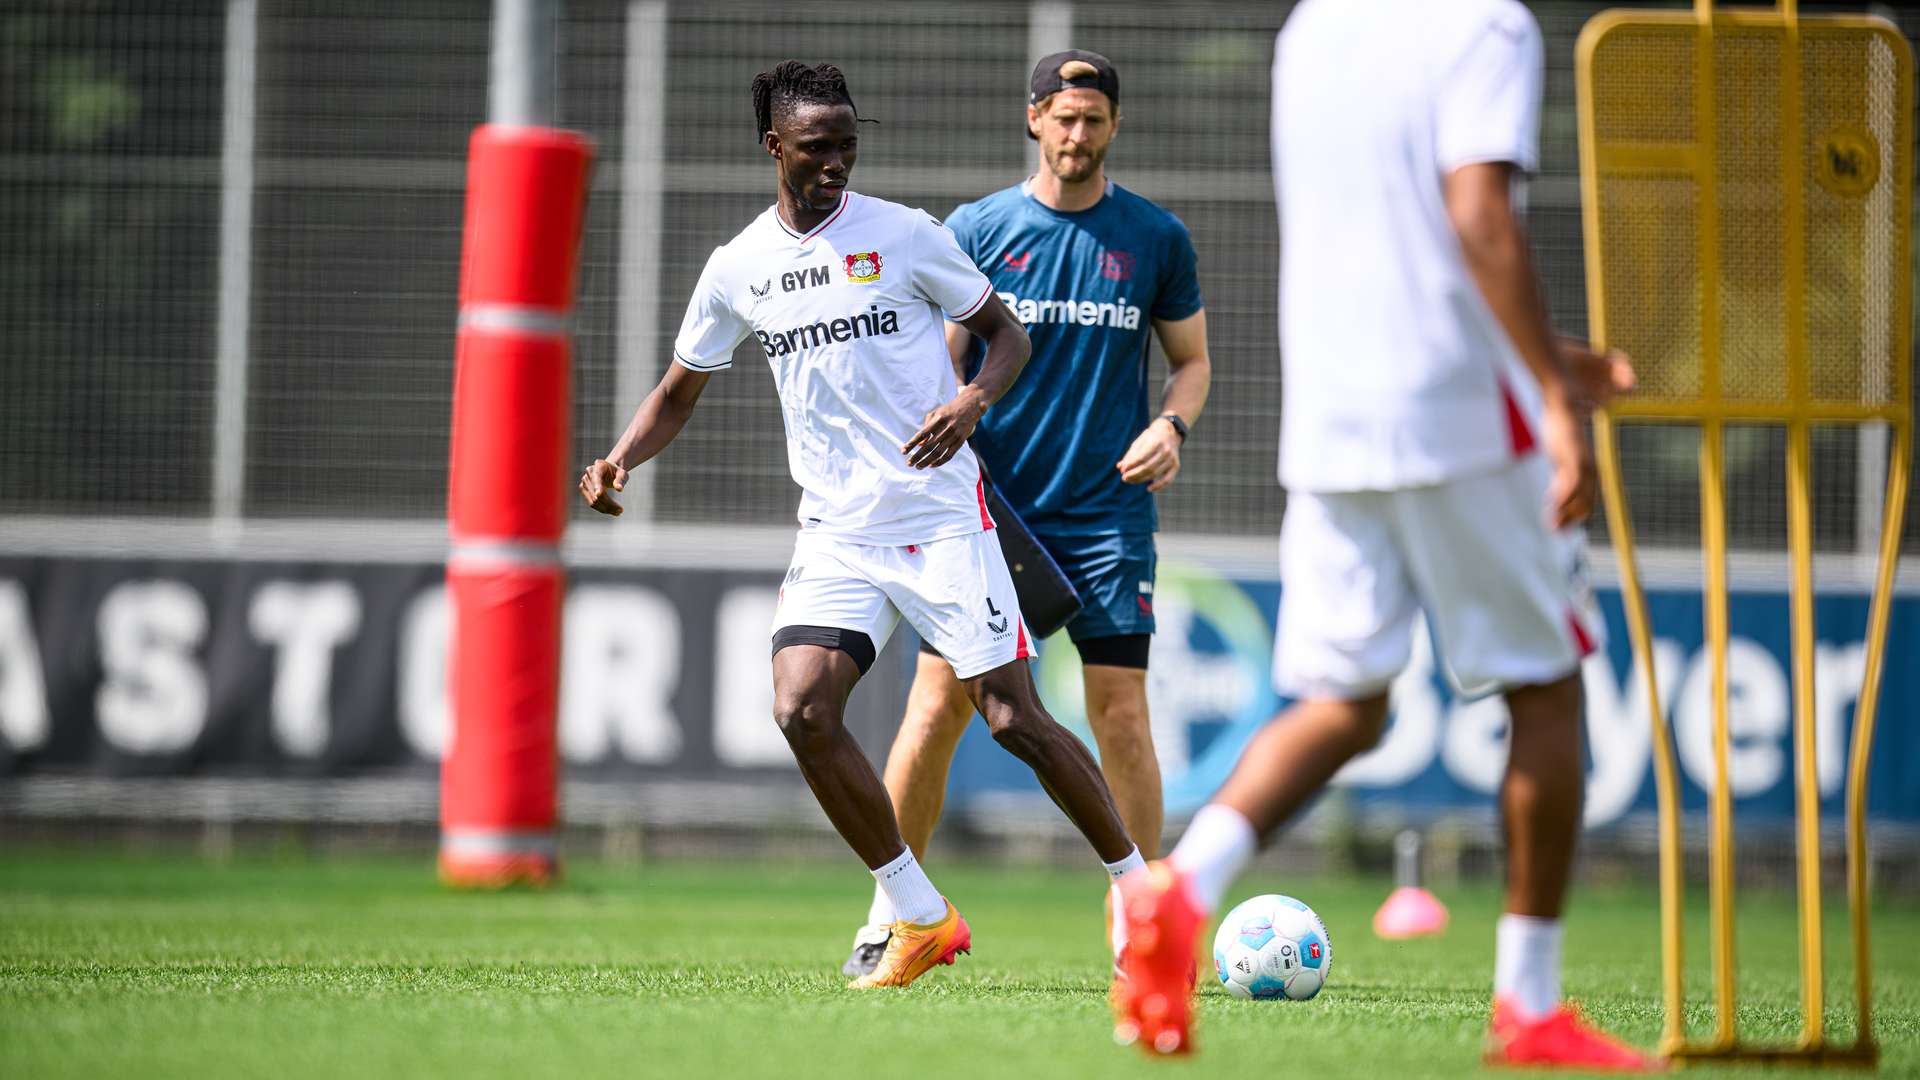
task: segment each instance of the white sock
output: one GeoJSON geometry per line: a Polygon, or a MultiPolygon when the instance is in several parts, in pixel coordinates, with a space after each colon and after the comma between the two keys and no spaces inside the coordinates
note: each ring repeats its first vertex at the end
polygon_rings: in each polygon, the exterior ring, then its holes
{"type": "Polygon", "coordinates": [[[946,903],[908,848],[899,857],[870,872],[890,900],[899,920],[922,925],[938,922],[945,915],[946,903]]]}
{"type": "Polygon", "coordinates": [[[877,879],[867,918],[867,927],[889,927],[897,918],[892,900],[877,879]]]}
{"type": "Polygon", "coordinates": [[[1136,845],[1129,853],[1120,860],[1103,864],[1111,879],[1116,881],[1125,874],[1137,869],[1145,869],[1146,863],[1136,845]]]}
{"type": "Polygon", "coordinates": [[[1224,805],[1210,803],[1197,813],[1167,860],[1186,877],[1196,899],[1210,913],[1219,908],[1226,891],[1240,871],[1257,851],[1258,837],[1252,824],[1244,815],[1224,805]]]}
{"type": "Polygon", "coordinates": [[[1561,920],[1503,913],[1497,923],[1495,993],[1508,997],[1526,1020],[1537,1020],[1553,1012],[1561,1000],[1561,949],[1563,930],[1561,920]]]}
{"type": "Polygon", "coordinates": [[[1127,941],[1127,925],[1119,892],[1118,882],[1122,876],[1137,870],[1144,870],[1147,864],[1136,845],[1128,855],[1117,861],[1104,864],[1110,878],[1110,908],[1114,915],[1110,922],[1110,947],[1117,961],[1127,941]]]}

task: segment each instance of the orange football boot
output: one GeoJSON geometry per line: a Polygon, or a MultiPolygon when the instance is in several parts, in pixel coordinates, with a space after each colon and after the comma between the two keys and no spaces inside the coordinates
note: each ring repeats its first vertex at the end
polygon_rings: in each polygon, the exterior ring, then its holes
{"type": "Polygon", "coordinates": [[[943,918],[933,924],[916,924],[904,921],[894,922],[885,952],[876,968],[872,972],[848,983],[849,988],[905,987],[937,965],[952,965],[957,954],[970,953],[971,937],[969,926],[949,901],[943,918]]]}
{"type": "Polygon", "coordinates": [[[1667,1065],[1662,1059],[1650,1056],[1590,1026],[1572,1005],[1564,1004],[1546,1016],[1534,1021],[1523,1020],[1510,998],[1502,996],[1496,997],[1482,1061],[1487,1065],[1532,1068],[1562,1067],[1574,1070],[1626,1073],[1647,1073],[1663,1071],[1667,1065]]]}
{"type": "MultiPolygon", "coordinates": [[[[1116,940],[1116,926],[1124,928],[1124,921],[1116,923],[1116,911],[1121,905],[1119,884],[1115,881],[1106,893],[1104,901],[1105,926],[1108,941],[1114,952],[1111,981],[1108,1001],[1115,1020],[1117,1038],[1124,1029],[1126,1017],[1126,997],[1124,990],[1127,978],[1126,966],[1128,949],[1123,937],[1116,940]]],[[[1130,1042],[1132,1038],[1122,1038],[1121,1042],[1130,1042]]]]}
{"type": "Polygon", "coordinates": [[[1146,1053],[1162,1055],[1183,1054],[1192,1051],[1193,994],[1196,975],[1195,948],[1206,917],[1181,874],[1165,861],[1150,863],[1145,873],[1135,872],[1120,881],[1128,938],[1122,957],[1124,978],[1117,978],[1110,996],[1118,1000],[1115,1039],[1122,1043],[1138,1042],[1146,1053]]]}

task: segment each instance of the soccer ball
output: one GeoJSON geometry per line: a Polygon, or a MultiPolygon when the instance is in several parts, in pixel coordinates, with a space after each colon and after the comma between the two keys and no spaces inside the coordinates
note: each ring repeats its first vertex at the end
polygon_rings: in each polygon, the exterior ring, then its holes
{"type": "Polygon", "coordinates": [[[1214,961],[1219,980],[1230,993],[1239,998],[1305,1000],[1315,997],[1330,974],[1332,961],[1331,941],[1323,922],[1311,908],[1292,897],[1270,894],[1248,899],[1229,911],[1219,925],[1214,944],[1214,961]]]}

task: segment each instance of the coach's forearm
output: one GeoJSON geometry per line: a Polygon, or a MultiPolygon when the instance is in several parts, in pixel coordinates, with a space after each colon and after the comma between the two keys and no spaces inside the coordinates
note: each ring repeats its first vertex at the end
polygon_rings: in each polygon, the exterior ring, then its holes
{"type": "Polygon", "coordinates": [[[1210,392],[1211,374],[1210,358],[1203,353],[1185,358],[1177,363],[1170,359],[1168,379],[1165,386],[1159,415],[1174,413],[1190,426],[1196,422],[1204,408],[1210,392]]]}

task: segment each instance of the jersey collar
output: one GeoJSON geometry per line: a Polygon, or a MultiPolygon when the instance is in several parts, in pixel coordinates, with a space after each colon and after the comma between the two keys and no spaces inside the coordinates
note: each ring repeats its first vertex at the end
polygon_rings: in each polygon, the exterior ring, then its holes
{"type": "Polygon", "coordinates": [[[831,213],[811,230],[803,234],[794,230],[779,214],[777,203],[773,210],[774,219],[782,231],[803,245],[826,230],[844,214],[854,194],[849,190],[843,191],[839,203],[831,213]]]}
{"type": "Polygon", "coordinates": [[[1108,198],[1112,197],[1115,185],[1111,178],[1105,178],[1102,199],[1091,206],[1077,211],[1058,210],[1040,201],[1033,193],[1031,184],[1033,176],[1024,178],[1020,186],[1022,194],[1036,205],[1052,214],[1069,215],[1087,213],[1097,208],[1108,198]]]}

